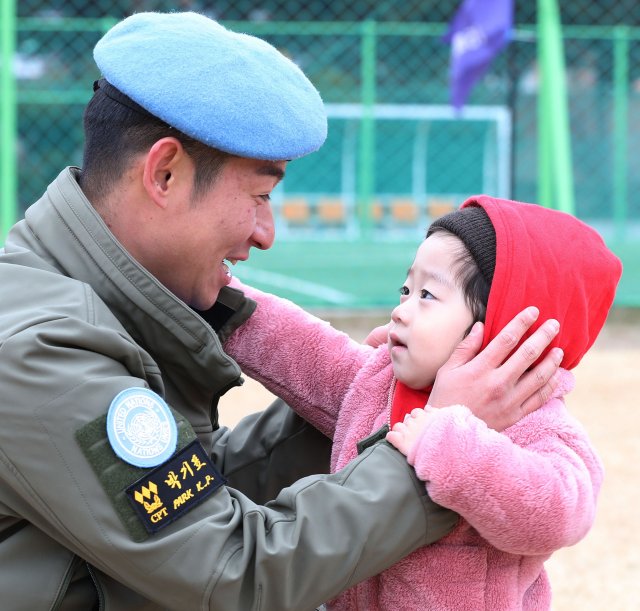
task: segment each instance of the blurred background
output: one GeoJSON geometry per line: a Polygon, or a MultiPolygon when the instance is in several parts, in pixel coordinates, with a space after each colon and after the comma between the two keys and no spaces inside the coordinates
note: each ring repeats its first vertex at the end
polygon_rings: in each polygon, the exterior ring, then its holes
{"type": "Polygon", "coordinates": [[[66,165],[81,165],[83,107],[91,95],[93,81],[100,76],[91,56],[94,44],[109,27],[128,14],[145,10],[195,10],[214,17],[232,29],[264,37],[295,61],[320,90],[329,112],[329,137],[321,151],[291,163],[285,180],[273,195],[278,240],[269,255],[256,254],[236,271],[242,279],[284,295],[305,306],[335,308],[374,308],[396,304],[398,287],[430,220],[460,204],[469,195],[484,193],[564,208],[596,227],[624,261],[625,270],[616,305],[640,306],[640,172],[635,171],[640,145],[640,4],[635,0],[573,0],[560,2],[557,34],[547,26],[548,0],[515,2],[510,41],[476,84],[460,113],[450,105],[449,79],[451,47],[443,38],[462,0],[236,0],[167,2],[158,0],[2,0],[0,27],[0,216],[2,227],[0,238],[66,165]],[[555,65],[545,61],[545,47],[559,50],[555,65]],[[544,82],[550,95],[542,96],[544,82]]]}

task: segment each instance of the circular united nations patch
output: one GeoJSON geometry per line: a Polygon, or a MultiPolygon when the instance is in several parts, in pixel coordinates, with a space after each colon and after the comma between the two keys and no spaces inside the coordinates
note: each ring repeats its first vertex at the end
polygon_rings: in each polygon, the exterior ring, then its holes
{"type": "Polygon", "coordinates": [[[147,388],[130,388],[119,393],[112,401],[107,414],[107,435],[114,452],[126,462],[139,467],[154,467],[168,460],[175,451],[177,443],[177,429],[175,420],[168,406],[160,396],[147,388]]]}

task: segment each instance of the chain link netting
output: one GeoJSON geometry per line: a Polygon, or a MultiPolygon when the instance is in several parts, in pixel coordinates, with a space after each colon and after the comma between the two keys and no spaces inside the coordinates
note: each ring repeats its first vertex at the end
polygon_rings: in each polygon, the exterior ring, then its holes
{"type": "MultiPolygon", "coordinates": [[[[458,203],[467,195],[484,192],[535,202],[537,197],[537,116],[538,72],[536,48],[536,2],[516,2],[514,39],[472,91],[466,110],[478,113],[456,119],[449,106],[448,76],[450,48],[441,39],[460,2],[456,0],[334,0],[262,1],[248,0],[196,1],[21,0],[17,5],[17,53],[13,67],[18,80],[18,190],[20,211],[34,201],[63,166],[82,164],[82,112],[98,73],[92,59],[92,48],[107,28],[123,17],[138,11],[195,10],[220,20],[231,28],[264,37],[299,64],[319,89],[330,111],[329,140],[320,152],[292,163],[286,180],[273,196],[282,238],[321,231],[358,236],[363,226],[388,232],[405,229],[422,231],[429,218],[458,203]]],[[[640,217],[640,173],[631,171],[640,141],[640,4],[635,0],[574,0],[560,3],[566,61],[576,213],[585,219],[606,222],[613,218],[615,198],[624,198],[625,219],[640,217]]]]}

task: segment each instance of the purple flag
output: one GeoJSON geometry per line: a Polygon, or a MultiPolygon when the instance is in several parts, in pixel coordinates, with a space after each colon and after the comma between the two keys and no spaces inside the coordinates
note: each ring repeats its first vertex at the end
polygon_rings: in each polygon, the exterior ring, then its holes
{"type": "Polygon", "coordinates": [[[513,24],[514,0],[463,0],[451,23],[448,31],[443,39],[451,44],[450,86],[451,90],[451,102],[457,111],[462,108],[474,84],[487,70],[495,56],[506,46],[509,41],[513,24]]]}

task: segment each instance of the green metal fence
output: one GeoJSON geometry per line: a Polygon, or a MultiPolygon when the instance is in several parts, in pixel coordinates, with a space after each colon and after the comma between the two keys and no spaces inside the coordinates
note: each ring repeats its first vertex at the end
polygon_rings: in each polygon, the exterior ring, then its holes
{"type": "MultiPolygon", "coordinates": [[[[65,165],[82,164],[82,112],[98,74],[90,52],[104,31],[127,14],[142,10],[198,10],[219,19],[231,28],[265,37],[298,63],[320,90],[330,115],[328,142],[319,152],[290,164],[286,179],[273,196],[279,240],[272,253],[255,257],[239,272],[267,288],[276,288],[304,305],[370,306],[391,304],[417,243],[430,219],[457,204],[466,196],[483,192],[534,202],[540,198],[539,112],[540,88],[536,2],[516,2],[516,28],[513,41],[474,90],[462,116],[456,116],[448,104],[449,47],[440,40],[460,1],[402,0],[289,1],[153,2],[0,0],[0,122],[0,219],[3,233],[65,165]]],[[[640,195],[640,172],[635,171],[640,141],[640,3],[624,0],[578,0],[561,2],[575,213],[600,231],[624,261],[625,271],[617,303],[640,306],[640,195]]]]}

